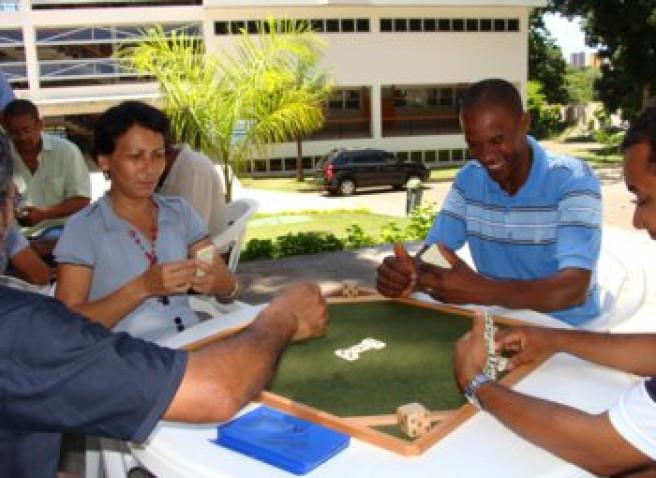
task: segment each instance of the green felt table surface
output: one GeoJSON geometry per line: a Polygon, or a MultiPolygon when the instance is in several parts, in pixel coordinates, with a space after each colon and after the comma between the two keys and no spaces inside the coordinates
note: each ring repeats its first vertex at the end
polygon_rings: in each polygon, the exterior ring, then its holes
{"type": "Polygon", "coordinates": [[[391,302],[367,302],[329,305],[330,324],[324,337],[310,341],[291,345],[282,356],[279,368],[270,387],[271,391],[296,401],[339,416],[378,415],[393,414],[399,405],[417,401],[431,410],[441,410],[457,408],[465,402],[456,386],[453,376],[452,358],[454,343],[472,326],[469,318],[416,306],[391,302]],[[364,352],[357,361],[348,362],[335,355],[335,350],[350,347],[368,337],[383,341],[387,345],[383,349],[364,352]]]}

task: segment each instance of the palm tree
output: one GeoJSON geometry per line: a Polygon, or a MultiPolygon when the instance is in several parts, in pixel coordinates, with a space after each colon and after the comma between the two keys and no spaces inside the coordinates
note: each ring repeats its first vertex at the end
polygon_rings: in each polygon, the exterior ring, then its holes
{"type": "Polygon", "coordinates": [[[163,95],[163,108],[172,120],[174,140],[188,143],[221,163],[224,170],[227,200],[231,200],[234,174],[239,171],[243,160],[255,149],[261,150],[270,143],[286,141],[321,127],[323,123],[323,110],[318,91],[313,85],[297,82],[298,64],[309,64],[310,59],[317,58],[324,46],[320,39],[304,25],[288,20],[269,19],[260,24],[257,37],[242,31],[230,52],[223,52],[220,58],[205,54],[198,40],[181,33],[165,34],[161,26],[149,30],[141,43],[121,49],[120,54],[137,72],[153,76],[158,82],[163,95]],[[236,129],[246,127],[242,136],[235,136],[236,129]]]}

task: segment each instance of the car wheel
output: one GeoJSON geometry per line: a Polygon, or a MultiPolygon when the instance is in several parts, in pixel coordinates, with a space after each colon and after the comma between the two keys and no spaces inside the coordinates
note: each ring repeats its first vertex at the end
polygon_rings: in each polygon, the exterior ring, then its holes
{"type": "Polygon", "coordinates": [[[356,188],[355,182],[350,179],[345,179],[340,182],[339,190],[342,195],[351,195],[355,192],[356,188]]]}

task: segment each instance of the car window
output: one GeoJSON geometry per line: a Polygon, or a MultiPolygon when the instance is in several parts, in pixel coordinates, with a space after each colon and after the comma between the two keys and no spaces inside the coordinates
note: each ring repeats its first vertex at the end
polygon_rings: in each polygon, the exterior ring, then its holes
{"type": "Polygon", "coordinates": [[[366,150],[368,151],[358,151],[352,153],[352,162],[355,164],[374,164],[382,162],[382,160],[377,151],[372,151],[366,150]]]}

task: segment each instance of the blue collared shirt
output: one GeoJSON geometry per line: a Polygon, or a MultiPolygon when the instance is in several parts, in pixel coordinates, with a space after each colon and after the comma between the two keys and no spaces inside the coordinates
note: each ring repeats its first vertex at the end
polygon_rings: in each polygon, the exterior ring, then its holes
{"type": "Polygon", "coordinates": [[[62,303],[53,299],[0,286],[0,477],[47,477],[56,475],[59,452],[59,433],[66,432],[104,436],[140,442],[145,440],[170,405],[184,374],[187,358],[187,353],[160,347],[142,340],[131,339],[127,334],[113,334],[105,328],[69,311],[62,303]]]}
{"type": "MultiPolygon", "coordinates": [[[[151,266],[142,249],[129,235],[128,230],[134,228],[113,212],[110,196],[106,195],[69,218],[54,251],[57,262],[86,266],[92,268],[92,278],[88,300],[93,301],[107,296],[146,271],[151,266]]],[[[189,247],[208,236],[207,227],[192,207],[182,198],[161,196],[156,194],[152,197],[158,206],[158,237],[155,245],[159,264],[187,259],[189,247]]],[[[198,322],[198,317],[190,308],[186,294],[169,295],[165,302],[158,297],[148,298],[128,314],[114,327],[114,331],[125,331],[136,337],[152,340],[162,339],[178,332],[178,326],[188,327],[198,322]]],[[[138,232],[141,242],[149,245],[151,240],[138,232]]]]}
{"type": "Polygon", "coordinates": [[[478,272],[487,277],[504,280],[535,280],[551,276],[565,268],[578,268],[593,271],[593,275],[584,304],[549,314],[572,325],[579,325],[598,315],[600,310],[596,273],[601,241],[601,197],[598,179],[586,163],[578,159],[546,152],[535,140],[529,137],[528,141],[533,153],[533,161],[526,183],[512,196],[500,187],[477,161],[469,161],[458,174],[426,239],[427,244],[441,242],[453,250],[460,249],[467,241],[478,272]]]}

